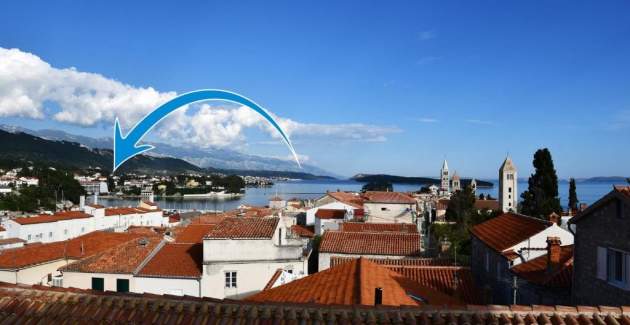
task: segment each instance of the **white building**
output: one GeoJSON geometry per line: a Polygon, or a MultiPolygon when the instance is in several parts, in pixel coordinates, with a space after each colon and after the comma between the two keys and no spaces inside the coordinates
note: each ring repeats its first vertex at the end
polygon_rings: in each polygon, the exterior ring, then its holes
{"type": "Polygon", "coordinates": [[[203,240],[203,252],[202,293],[203,297],[224,298],[242,298],[261,291],[275,272],[279,269],[301,276],[308,274],[308,259],[309,251],[304,240],[287,237],[289,232],[278,218],[267,218],[229,218],[217,225],[203,240]]]}
{"type": "Polygon", "coordinates": [[[80,183],[81,185],[88,194],[95,194],[108,193],[109,191],[107,182],[101,181],[81,181],[80,183]]]}
{"type": "Polygon", "coordinates": [[[456,170],[452,178],[452,192],[459,191],[462,189],[461,185],[461,181],[460,177],[457,173],[456,170]]]}
{"type": "Polygon", "coordinates": [[[306,211],[306,225],[314,225],[316,221],[316,216],[317,212],[321,209],[332,210],[343,210],[347,211],[347,214],[355,215],[354,211],[359,208],[355,205],[348,204],[340,201],[332,201],[334,202],[327,203],[310,209],[306,211]]]}
{"type": "Polygon", "coordinates": [[[417,201],[409,195],[398,192],[366,192],[362,195],[365,199],[363,208],[365,215],[365,221],[371,223],[416,223],[417,201]]]}
{"type": "Polygon", "coordinates": [[[500,167],[499,174],[499,198],[500,206],[503,212],[507,212],[512,211],[517,212],[518,195],[517,186],[517,170],[509,155],[500,167]]]}
{"type": "Polygon", "coordinates": [[[22,217],[6,220],[3,225],[7,231],[7,238],[21,238],[29,243],[38,242],[47,243],[71,239],[94,231],[103,230],[125,231],[130,226],[147,226],[160,227],[169,225],[168,217],[164,216],[162,211],[155,206],[150,209],[141,207],[137,208],[107,208],[97,205],[89,205],[84,207],[84,211],[65,211],[56,213],[52,215],[40,215],[29,217],[22,217]]]}

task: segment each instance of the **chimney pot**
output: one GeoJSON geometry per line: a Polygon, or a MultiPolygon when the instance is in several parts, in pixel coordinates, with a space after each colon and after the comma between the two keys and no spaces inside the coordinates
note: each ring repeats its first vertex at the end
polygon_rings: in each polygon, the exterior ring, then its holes
{"type": "Polygon", "coordinates": [[[558,225],[561,217],[557,214],[554,212],[553,212],[549,215],[548,219],[549,221],[554,223],[554,224],[558,225]]]}
{"type": "Polygon", "coordinates": [[[548,261],[547,265],[550,272],[556,270],[560,263],[561,241],[559,237],[547,237],[547,259],[548,261]]]}

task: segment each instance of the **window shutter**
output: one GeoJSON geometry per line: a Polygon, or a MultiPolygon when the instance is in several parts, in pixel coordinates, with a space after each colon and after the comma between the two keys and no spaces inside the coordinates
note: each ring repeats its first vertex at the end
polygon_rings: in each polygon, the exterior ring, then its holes
{"type": "Polygon", "coordinates": [[[607,278],[607,252],[606,248],[602,247],[597,247],[597,278],[598,278],[602,280],[606,280],[607,278]]]}
{"type": "Polygon", "coordinates": [[[625,269],[624,269],[626,274],[625,275],[625,288],[626,290],[630,290],[630,254],[624,254],[625,262],[625,269]]]}

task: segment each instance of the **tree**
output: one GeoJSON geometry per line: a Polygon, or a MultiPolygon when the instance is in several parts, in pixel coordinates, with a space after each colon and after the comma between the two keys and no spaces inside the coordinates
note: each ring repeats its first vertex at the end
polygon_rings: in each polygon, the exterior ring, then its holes
{"type": "Polygon", "coordinates": [[[578,205],[579,201],[577,197],[576,188],[576,183],[574,178],[571,178],[569,184],[569,191],[568,206],[571,211],[573,211],[577,210],[578,205]]]}
{"type": "Polygon", "coordinates": [[[558,179],[551,155],[550,151],[546,148],[537,150],[534,156],[533,165],[536,171],[530,177],[528,181],[528,190],[523,192],[521,196],[523,200],[520,209],[521,213],[531,216],[541,218],[545,218],[553,212],[560,214],[562,211],[558,194],[558,179]]]}
{"type": "Polygon", "coordinates": [[[475,201],[475,196],[470,185],[461,190],[457,191],[453,193],[450,199],[446,212],[446,219],[450,221],[454,221],[465,226],[462,228],[466,228],[469,225],[473,215],[477,212],[474,207],[475,201]]]}
{"type": "Polygon", "coordinates": [[[373,181],[366,184],[362,186],[362,191],[389,191],[389,192],[393,191],[393,186],[391,182],[385,181],[373,181]]]}

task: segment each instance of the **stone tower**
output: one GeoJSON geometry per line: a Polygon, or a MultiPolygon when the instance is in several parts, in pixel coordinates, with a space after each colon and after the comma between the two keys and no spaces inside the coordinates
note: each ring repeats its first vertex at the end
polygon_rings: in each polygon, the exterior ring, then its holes
{"type": "Polygon", "coordinates": [[[500,167],[499,174],[499,202],[502,212],[517,211],[517,200],[518,196],[517,185],[517,170],[509,155],[500,167]]]}
{"type": "Polygon", "coordinates": [[[450,183],[448,165],[446,160],[444,160],[443,165],[441,169],[441,175],[440,177],[441,181],[440,192],[446,194],[450,193],[450,183]]]}
{"type": "Polygon", "coordinates": [[[473,177],[470,184],[473,194],[476,194],[477,184],[475,177],[474,179],[473,177]]]}
{"type": "Polygon", "coordinates": [[[459,176],[457,173],[457,171],[455,171],[453,176],[452,179],[452,192],[453,192],[461,190],[461,181],[459,176]]]}

